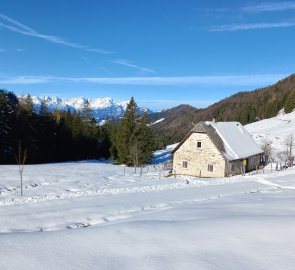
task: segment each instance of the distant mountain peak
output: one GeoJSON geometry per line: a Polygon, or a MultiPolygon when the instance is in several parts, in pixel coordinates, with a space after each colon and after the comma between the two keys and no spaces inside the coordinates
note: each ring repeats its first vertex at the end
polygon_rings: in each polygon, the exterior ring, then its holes
{"type": "MultiPolygon", "coordinates": [[[[49,110],[55,110],[57,109],[62,110],[66,110],[70,109],[71,111],[75,110],[80,111],[83,107],[87,99],[89,101],[91,109],[93,110],[93,116],[98,120],[96,121],[101,122],[107,118],[116,117],[114,118],[118,119],[122,117],[127,107],[129,100],[126,101],[116,102],[110,97],[98,98],[92,99],[85,98],[81,96],[77,98],[63,99],[56,96],[49,97],[49,96],[40,97],[36,96],[32,96],[32,101],[37,109],[41,104],[42,100],[45,100],[49,110]]],[[[152,113],[152,111],[147,108],[143,107],[139,107],[138,111],[141,115],[145,112],[152,113]]]]}

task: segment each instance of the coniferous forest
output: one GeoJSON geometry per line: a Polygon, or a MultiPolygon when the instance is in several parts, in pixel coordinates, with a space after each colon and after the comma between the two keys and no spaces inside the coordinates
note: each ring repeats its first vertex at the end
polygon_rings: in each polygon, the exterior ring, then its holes
{"type": "Polygon", "coordinates": [[[137,106],[134,99],[132,98],[122,119],[119,123],[116,119],[106,119],[105,124],[100,126],[92,115],[90,104],[86,101],[81,112],[66,110],[68,111],[49,111],[45,102],[42,103],[38,111],[34,108],[30,95],[20,99],[12,92],[4,90],[0,90],[0,164],[15,164],[21,155],[27,154],[26,163],[30,164],[69,161],[91,159],[111,159],[121,164],[141,166],[145,164],[150,163],[154,146],[153,134],[147,125],[148,121],[147,115],[137,116],[137,106]]]}

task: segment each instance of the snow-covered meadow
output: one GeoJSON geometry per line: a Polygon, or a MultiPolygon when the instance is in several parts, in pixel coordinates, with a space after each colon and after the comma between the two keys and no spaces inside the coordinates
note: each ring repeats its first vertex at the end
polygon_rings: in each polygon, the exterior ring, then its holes
{"type": "Polygon", "coordinates": [[[295,137],[295,111],[289,114],[285,114],[282,112],[279,113],[278,116],[272,118],[259,121],[252,123],[246,126],[246,129],[252,134],[255,141],[260,144],[265,140],[270,142],[274,151],[275,152],[284,151],[285,145],[285,138],[288,136],[293,134],[295,137]]]}
{"type": "MultiPolygon", "coordinates": [[[[92,161],[37,165],[26,165],[24,172],[24,196],[20,197],[18,166],[0,166],[0,269],[126,269],[289,269],[295,269],[295,168],[274,172],[267,169],[256,174],[219,179],[204,179],[188,177],[167,177],[168,172],[161,169],[157,163],[167,161],[171,148],[156,152],[156,164],[135,173],[134,169],[102,162],[92,161]]],[[[270,127],[270,131],[277,132],[276,128],[270,127]]]]}

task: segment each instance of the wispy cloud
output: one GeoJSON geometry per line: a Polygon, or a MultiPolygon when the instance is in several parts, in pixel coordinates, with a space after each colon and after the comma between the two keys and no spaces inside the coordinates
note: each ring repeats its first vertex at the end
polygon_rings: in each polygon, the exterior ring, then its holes
{"type": "Polygon", "coordinates": [[[23,52],[26,50],[22,49],[18,49],[20,48],[14,49],[8,49],[0,48],[0,53],[4,53],[15,52],[23,52]]]}
{"type": "Polygon", "coordinates": [[[143,67],[133,64],[126,60],[118,59],[116,60],[112,60],[111,62],[121,65],[126,66],[131,68],[136,69],[140,71],[145,72],[155,73],[155,71],[149,68],[143,67]]]}
{"type": "Polygon", "coordinates": [[[222,25],[214,26],[207,28],[208,31],[217,32],[239,31],[248,30],[266,29],[275,28],[280,28],[293,27],[295,26],[295,22],[277,22],[275,23],[260,23],[240,24],[236,24],[222,25]]]}
{"type": "Polygon", "coordinates": [[[13,85],[14,84],[45,84],[59,82],[82,83],[87,83],[103,85],[131,85],[154,86],[205,86],[245,86],[268,85],[273,83],[287,76],[289,74],[250,74],[246,75],[221,75],[195,76],[173,77],[101,77],[69,77],[41,76],[18,76],[14,77],[0,78],[0,84],[6,85],[7,84],[13,85]]]}
{"type": "Polygon", "coordinates": [[[194,11],[205,13],[221,13],[230,11],[230,9],[228,8],[223,7],[221,8],[215,8],[203,7],[201,8],[193,8],[194,11]]]}
{"type": "Polygon", "coordinates": [[[56,36],[43,34],[20,22],[3,14],[0,13],[0,19],[3,21],[0,21],[0,29],[2,28],[27,36],[29,36],[42,39],[48,42],[62,45],[74,48],[81,49],[82,49],[86,51],[104,54],[107,54],[111,53],[106,50],[96,48],[94,49],[89,48],[86,46],[76,43],[70,42],[63,38],[56,36]]]}
{"type": "MultiPolygon", "coordinates": [[[[28,36],[39,38],[52,43],[60,44],[71,47],[76,48],[85,48],[82,45],[69,42],[61,38],[56,36],[46,35],[40,33],[34,30],[26,30],[28,29],[32,29],[19,23],[16,24],[18,25],[10,25],[6,23],[0,22],[0,28],[4,28],[8,30],[22,34],[28,36]],[[21,27],[19,26],[20,24],[21,26],[21,27]]],[[[0,13],[0,18],[6,18],[6,16],[3,17],[2,13],[1,15],[0,13]]],[[[13,22],[14,22],[14,20],[10,20],[13,22]]]]}
{"type": "Polygon", "coordinates": [[[88,48],[84,50],[86,51],[95,53],[109,55],[109,54],[113,54],[115,53],[107,50],[106,50],[98,48],[88,48]]]}
{"type": "Polygon", "coordinates": [[[12,76],[14,77],[0,78],[0,84],[5,85],[26,85],[41,84],[45,84],[50,82],[53,81],[48,78],[49,77],[32,76],[12,76]]]}
{"type": "Polygon", "coordinates": [[[104,67],[100,65],[101,66],[98,66],[99,69],[108,74],[112,76],[114,76],[114,73],[104,67]]]}
{"type": "Polygon", "coordinates": [[[252,5],[246,6],[242,8],[242,11],[249,12],[259,13],[260,12],[270,12],[281,11],[294,10],[295,8],[295,2],[293,1],[281,1],[279,2],[265,3],[261,3],[256,5],[252,5]]]}
{"type": "Polygon", "coordinates": [[[87,57],[83,56],[81,56],[81,59],[88,63],[92,63],[91,62],[87,57]]]}

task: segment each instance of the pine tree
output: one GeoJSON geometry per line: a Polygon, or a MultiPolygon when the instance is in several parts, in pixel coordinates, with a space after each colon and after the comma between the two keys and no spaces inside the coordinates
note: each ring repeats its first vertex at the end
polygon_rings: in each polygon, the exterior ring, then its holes
{"type": "Polygon", "coordinates": [[[24,104],[23,105],[24,109],[28,112],[29,115],[32,115],[34,112],[34,106],[32,98],[30,94],[28,94],[23,100],[24,104]]]}
{"type": "Polygon", "coordinates": [[[117,122],[113,116],[111,120],[109,120],[108,116],[105,121],[105,123],[102,127],[103,133],[105,134],[104,139],[104,143],[107,144],[110,158],[112,160],[117,160],[118,158],[118,153],[116,143],[116,139],[118,131],[118,127],[117,122]]]}
{"type": "Polygon", "coordinates": [[[295,107],[295,89],[293,89],[287,97],[286,101],[285,102],[284,107],[285,113],[289,113],[292,112],[295,107]]]}
{"type": "Polygon", "coordinates": [[[137,106],[135,101],[133,96],[127,106],[126,110],[121,121],[121,122],[116,138],[116,143],[115,143],[118,154],[118,161],[119,163],[131,165],[130,159],[129,148],[129,142],[130,138],[135,130],[136,126],[136,118],[137,106]]]}
{"type": "Polygon", "coordinates": [[[39,110],[39,116],[42,117],[48,117],[48,107],[45,99],[42,99],[41,104],[39,110]]]}
{"type": "Polygon", "coordinates": [[[7,163],[11,163],[14,159],[14,154],[13,149],[16,142],[16,136],[15,129],[17,128],[15,119],[16,113],[16,109],[18,104],[18,100],[16,96],[12,93],[4,90],[0,90],[0,161],[7,163]]]}
{"type": "Polygon", "coordinates": [[[153,151],[155,142],[154,139],[153,134],[151,130],[148,126],[148,116],[146,112],[140,119],[139,123],[137,124],[136,128],[131,137],[129,143],[129,150],[130,158],[135,166],[139,166],[150,163],[152,159],[153,155],[153,151]]]}
{"type": "Polygon", "coordinates": [[[93,117],[93,113],[91,108],[90,105],[90,101],[87,99],[86,99],[83,106],[82,111],[82,118],[84,122],[88,124],[92,121],[93,117]]]}

